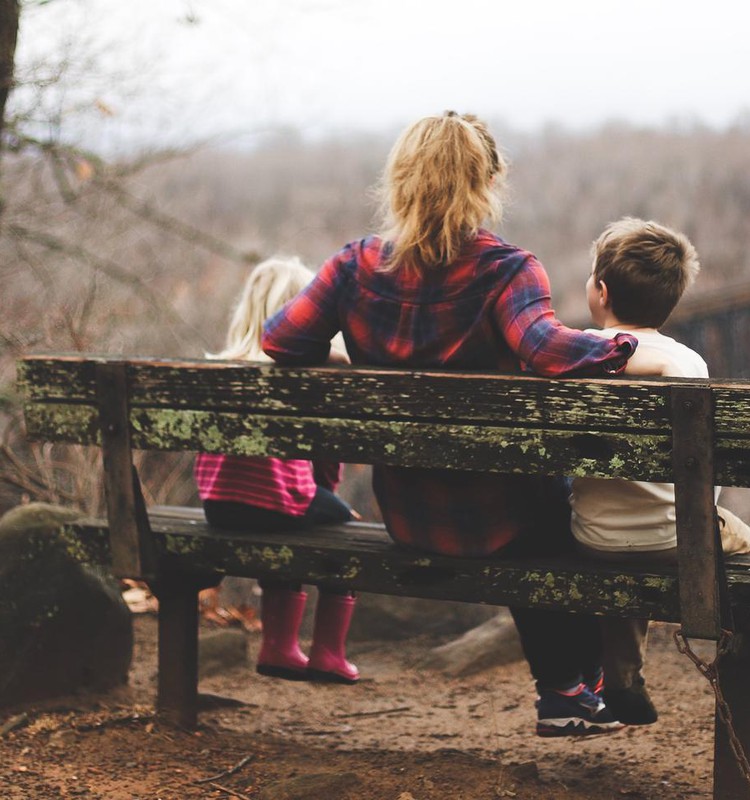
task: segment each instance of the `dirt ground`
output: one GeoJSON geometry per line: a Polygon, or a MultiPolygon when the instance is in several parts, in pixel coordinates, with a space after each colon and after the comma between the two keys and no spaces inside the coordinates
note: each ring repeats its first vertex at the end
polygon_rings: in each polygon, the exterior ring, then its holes
{"type": "Polygon", "coordinates": [[[577,800],[710,798],[711,791],[713,703],[708,683],[673,645],[670,625],[655,625],[650,649],[649,684],[662,716],[655,725],[587,739],[542,740],[533,735],[533,687],[524,663],[495,668],[469,678],[453,679],[416,667],[435,640],[359,645],[351,651],[365,679],[354,687],[284,682],[256,676],[252,668],[260,634],[248,634],[249,665],[235,667],[200,682],[212,705],[201,713],[200,728],[192,733],[168,727],[153,719],[156,631],[153,615],[135,617],[137,644],[130,685],[107,695],[69,697],[44,706],[3,710],[0,719],[0,797],[4,800],[56,800],[60,798],[105,798],[109,800],[185,800],[191,798],[232,798],[262,800],[481,800],[492,798],[577,800]],[[241,703],[230,707],[216,698],[230,697],[241,703]]]}

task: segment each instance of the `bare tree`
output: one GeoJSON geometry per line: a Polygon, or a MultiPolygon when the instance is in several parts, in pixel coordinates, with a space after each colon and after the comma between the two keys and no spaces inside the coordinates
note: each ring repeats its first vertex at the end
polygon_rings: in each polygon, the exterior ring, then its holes
{"type": "Polygon", "coordinates": [[[19,0],[0,0],[0,135],[2,132],[6,102],[12,86],[14,70],[14,63],[20,11],[19,0]]]}

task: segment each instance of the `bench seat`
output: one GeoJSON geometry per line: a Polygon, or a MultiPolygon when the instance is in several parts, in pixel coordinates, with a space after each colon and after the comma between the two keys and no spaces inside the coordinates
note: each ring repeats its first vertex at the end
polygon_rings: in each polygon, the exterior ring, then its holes
{"type": "MultiPolygon", "coordinates": [[[[680,621],[680,603],[677,567],[661,564],[634,567],[591,561],[572,555],[531,559],[459,558],[408,550],[394,545],[380,524],[357,522],[317,527],[309,531],[281,534],[277,533],[222,532],[209,527],[200,508],[158,506],[150,510],[149,517],[156,547],[166,570],[172,561],[179,570],[208,578],[205,565],[211,564],[216,577],[227,575],[256,578],[273,578],[381,594],[479,603],[502,606],[517,605],[614,616],[639,617],[672,622],[680,621]]],[[[104,520],[82,520],[68,526],[76,539],[85,545],[86,558],[95,561],[107,559],[108,525],[104,520]]],[[[727,575],[732,604],[750,603],[750,555],[728,558],[727,575]]]]}

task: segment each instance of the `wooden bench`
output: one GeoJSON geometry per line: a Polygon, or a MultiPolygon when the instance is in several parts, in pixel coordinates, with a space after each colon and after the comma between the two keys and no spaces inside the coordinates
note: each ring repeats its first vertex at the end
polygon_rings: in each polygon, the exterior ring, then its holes
{"type": "MultiPolygon", "coordinates": [[[[109,521],[88,520],[71,526],[81,558],[111,562],[115,575],[149,579],[160,601],[158,711],[183,725],[195,725],[197,712],[197,591],[225,576],[271,577],[366,592],[679,621],[685,636],[720,640],[728,606],[732,609],[736,631],[718,665],[721,688],[740,744],[750,751],[750,557],[735,557],[726,565],[727,602],[720,603],[721,561],[716,552],[712,485],[750,486],[750,383],[689,380],[552,380],[523,376],[350,368],[292,368],[238,363],[39,355],[18,362],[28,434],[32,439],[102,446],[109,521]],[[397,548],[378,524],[355,523],[286,535],[217,532],[208,528],[199,512],[173,508],[147,513],[132,463],[132,449],[172,451],[182,450],[310,458],[333,458],[344,462],[667,481],[676,483],[679,568],[607,566],[573,557],[515,561],[443,557],[397,548]]],[[[725,725],[717,722],[714,797],[729,800],[750,797],[750,787],[732,752],[725,725]]]]}

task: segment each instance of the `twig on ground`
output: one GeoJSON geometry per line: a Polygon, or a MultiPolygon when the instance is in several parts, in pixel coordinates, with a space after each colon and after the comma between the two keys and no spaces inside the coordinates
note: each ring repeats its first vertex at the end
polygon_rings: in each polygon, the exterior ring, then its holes
{"type": "Polygon", "coordinates": [[[99,730],[105,727],[114,726],[125,725],[133,723],[151,723],[156,719],[156,715],[151,713],[129,713],[127,714],[114,716],[92,722],[86,722],[75,724],[74,729],[79,732],[86,732],[94,730],[99,730]]]}
{"type": "Polygon", "coordinates": [[[253,760],[254,756],[252,755],[248,755],[241,759],[239,762],[229,769],[218,774],[206,778],[193,781],[194,784],[209,784],[219,779],[233,775],[245,766],[249,762],[253,760]]]}
{"type": "Polygon", "coordinates": [[[251,800],[248,796],[237,791],[223,786],[215,782],[210,782],[209,785],[217,790],[230,795],[232,797],[238,798],[240,800],[251,800]]]}
{"type": "Polygon", "coordinates": [[[371,717],[398,713],[412,710],[413,706],[403,706],[389,709],[348,713],[344,714],[335,714],[334,716],[341,719],[347,718],[364,717],[371,717]]]}

